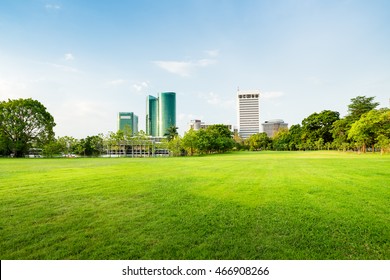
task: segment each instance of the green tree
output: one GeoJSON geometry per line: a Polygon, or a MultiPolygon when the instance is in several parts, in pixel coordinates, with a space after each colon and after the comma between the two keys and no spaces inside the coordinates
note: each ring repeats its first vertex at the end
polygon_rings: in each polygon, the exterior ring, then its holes
{"type": "Polygon", "coordinates": [[[332,126],[331,132],[334,140],[332,145],[337,149],[341,149],[345,151],[353,146],[353,142],[358,145],[362,139],[356,140],[357,138],[348,137],[350,129],[354,123],[360,119],[362,115],[376,108],[380,104],[374,101],[374,97],[358,96],[351,99],[351,102],[348,106],[348,114],[345,118],[335,121],[332,126]]]}
{"type": "Polygon", "coordinates": [[[292,125],[289,130],[289,136],[290,134],[289,141],[290,139],[288,146],[289,144],[289,150],[300,150],[303,148],[302,145],[302,127],[298,124],[296,125],[292,125]]]}
{"type": "Polygon", "coordinates": [[[208,133],[207,133],[205,129],[201,129],[196,132],[196,136],[197,138],[195,144],[196,149],[200,155],[201,154],[210,153],[211,151],[211,141],[212,143],[211,135],[208,133]]]}
{"type": "Polygon", "coordinates": [[[322,138],[324,143],[332,142],[333,140],[332,130],[332,126],[335,121],[339,120],[339,113],[335,111],[325,110],[319,113],[314,113],[309,116],[302,121],[302,127],[303,137],[305,141],[309,140],[314,143],[315,142],[322,138]]]}
{"type": "Polygon", "coordinates": [[[89,156],[99,156],[102,154],[103,150],[103,139],[102,135],[97,135],[93,136],[87,136],[84,140],[83,142],[84,146],[84,155],[89,156]]]}
{"type": "Polygon", "coordinates": [[[6,150],[14,154],[15,157],[21,157],[28,153],[29,148],[34,144],[41,146],[48,143],[54,139],[54,134],[53,129],[55,125],[54,119],[44,106],[39,101],[31,99],[21,99],[4,101],[0,102],[0,134],[2,139],[3,145],[6,145],[6,150]]]}
{"type": "Polygon", "coordinates": [[[235,143],[235,149],[239,150],[244,149],[242,150],[246,149],[249,149],[245,142],[243,138],[241,138],[240,134],[239,136],[238,130],[235,130],[233,134],[233,139],[235,143]]]}
{"type": "Polygon", "coordinates": [[[272,141],[273,149],[278,151],[289,150],[290,136],[288,129],[284,128],[281,128],[275,133],[272,139],[272,141]]]}
{"type": "MultiPolygon", "coordinates": [[[[319,138],[319,140],[318,138],[316,142],[315,140],[315,145],[317,149],[318,150],[322,150],[324,147],[324,142],[323,138],[319,138]]],[[[329,141],[328,143],[330,143],[329,141]]]]}
{"type": "Polygon", "coordinates": [[[197,139],[197,135],[196,131],[191,128],[190,130],[185,133],[183,138],[182,139],[182,145],[183,147],[191,157],[196,151],[197,139]]]}
{"type": "Polygon", "coordinates": [[[354,122],[360,119],[360,118],[363,114],[368,112],[376,108],[379,104],[378,102],[374,102],[374,97],[358,96],[356,97],[351,99],[351,104],[348,105],[348,113],[347,118],[348,122],[352,124],[354,122]]]}
{"type": "Polygon", "coordinates": [[[70,155],[76,153],[76,151],[75,151],[78,141],[78,140],[70,136],[62,136],[64,137],[59,137],[57,140],[61,147],[61,152],[65,155],[70,155]]]}
{"type": "Polygon", "coordinates": [[[348,133],[351,125],[347,119],[343,117],[343,119],[338,120],[333,123],[331,131],[333,139],[334,139],[333,144],[335,148],[340,150],[341,149],[345,151],[350,145],[350,141],[348,138],[348,133]]]}
{"type": "Polygon", "coordinates": [[[367,147],[371,145],[373,153],[376,145],[379,139],[381,143],[385,143],[385,139],[390,137],[390,109],[384,109],[376,110],[374,109],[362,115],[359,120],[353,123],[350,130],[349,129],[348,138],[353,140],[359,148],[361,148],[362,152],[366,152],[367,147]]]}
{"type": "Polygon", "coordinates": [[[216,124],[214,125],[210,125],[206,130],[207,135],[208,133],[209,145],[209,152],[213,152],[222,153],[232,149],[235,145],[234,141],[232,137],[232,133],[226,125],[220,124],[216,124]]]}
{"type": "Polygon", "coordinates": [[[111,149],[116,151],[118,157],[119,157],[121,148],[121,143],[122,145],[125,139],[125,136],[124,131],[120,130],[119,129],[116,133],[112,132],[110,134],[110,143],[112,144],[111,149]]]}
{"type": "Polygon", "coordinates": [[[127,124],[125,124],[123,131],[124,140],[128,141],[129,140],[133,137],[133,133],[131,127],[127,124]]]}
{"type": "Polygon", "coordinates": [[[9,142],[9,139],[8,139],[0,133],[0,156],[5,156],[10,154],[12,152],[9,149],[10,145],[11,146],[8,142],[9,142]]]}
{"type": "Polygon", "coordinates": [[[61,144],[58,140],[55,139],[47,143],[43,146],[43,155],[46,157],[52,157],[55,155],[60,155],[63,149],[62,145],[61,144]]]}
{"type": "Polygon", "coordinates": [[[261,132],[263,133],[257,133],[250,136],[248,140],[250,150],[266,150],[271,140],[265,132],[261,132]]]}
{"type": "Polygon", "coordinates": [[[179,156],[183,155],[184,150],[182,146],[182,138],[178,135],[172,139],[167,143],[168,149],[169,150],[171,155],[174,156],[179,156]]]}
{"type": "Polygon", "coordinates": [[[381,154],[385,153],[390,151],[390,138],[382,134],[378,136],[376,140],[377,140],[376,146],[381,149],[381,154]]]}
{"type": "Polygon", "coordinates": [[[174,139],[174,138],[178,136],[178,127],[177,127],[173,125],[169,127],[168,126],[166,133],[163,135],[167,137],[168,141],[170,141],[174,139]]]}

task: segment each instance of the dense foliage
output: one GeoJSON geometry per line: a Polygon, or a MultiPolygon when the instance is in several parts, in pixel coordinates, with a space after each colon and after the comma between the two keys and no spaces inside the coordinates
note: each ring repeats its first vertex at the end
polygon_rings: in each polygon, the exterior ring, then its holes
{"type": "Polygon", "coordinates": [[[51,141],[54,137],[53,127],[56,125],[54,119],[42,104],[38,101],[31,99],[17,99],[17,100],[0,101],[0,150],[3,155],[12,155],[16,157],[21,157],[28,154],[30,148],[37,146],[41,146],[51,141]]]}
{"type": "Polygon", "coordinates": [[[314,113],[303,120],[301,124],[291,126],[290,130],[284,129],[279,130],[270,138],[263,133],[253,135],[248,139],[242,143],[241,148],[253,150],[320,150],[324,149],[347,150],[353,150],[362,152],[380,150],[382,153],[390,151],[390,109],[384,108],[379,110],[375,109],[380,103],[374,102],[374,97],[359,96],[351,99],[351,104],[348,105],[348,115],[343,118],[339,118],[339,113],[334,111],[326,110],[319,113],[314,113]]]}
{"type": "Polygon", "coordinates": [[[232,149],[235,144],[232,137],[232,133],[226,125],[219,124],[209,126],[205,129],[201,129],[196,131],[192,129],[186,132],[182,140],[182,146],[186,153],[190,155],[198,154],[217,153],[223,153],[232,149]]]}

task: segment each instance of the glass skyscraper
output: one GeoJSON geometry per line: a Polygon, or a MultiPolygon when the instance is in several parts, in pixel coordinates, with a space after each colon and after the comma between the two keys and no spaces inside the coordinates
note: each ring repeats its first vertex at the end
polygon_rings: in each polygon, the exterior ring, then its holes
{"type": "Polygon", "coordinates": [[[168,128],[172,126],[176,126],[176,92],[163,92],[157,98],[149,95],[147,98],[146,115],[146,133],[151,136],[155,136],[160,137],[164,136],[167,132],[168,128]]]}
{"type": "Polygon", "coordinates": [[[132,137],[133,136],[138,133],[138,116],[136,115],[132,112],[119,112],[118,115],[118,130],[126,131],[124,130],[126,129],[130,129],[131,133],[132,137]]]}
{"type": "Polygon", "coordinates": [[[158,98],[149,95],[147,98],[146,119],[146,134],[152,136],[158,136],[158,98]]]}

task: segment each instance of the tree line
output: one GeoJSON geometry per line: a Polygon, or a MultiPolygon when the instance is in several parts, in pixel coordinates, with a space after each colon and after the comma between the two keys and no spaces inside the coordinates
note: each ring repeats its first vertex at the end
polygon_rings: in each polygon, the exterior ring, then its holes
{"type": "Polygon", "coordinates": [[[253,135],[246,141],[241,142],[244,147],[251,150],[289,150],[293,151],[300,150],[341,150],[345,151],[350,150],[358,151],[362,152],[380,150],[382,153],[390,151],[390,111],[388,108],[376,109],[379,103],[375,102],[373,97],[359,96],[352,98],[348,108],[348,114],[342,119],[337,111],[325,110],[319,113],[314,113],[302,120],[301,124],[291,126],[290,129],[280,129],[273,137],[269,137],[264,133],[260,133],[253,135]]]}
{"type": "MultiPolygon", "coordinates": [[[[176,156],[185,155],[189,156],[216,153],[222,153],[233,150],[274,150],[278,151],[317,150],[353,150],[362,152],[379,150],[383,152],[390,152],[390,112],[389,108],[376,109],[379,104],[374,101],[374,97],[359,96],[352,99],[348,107],[348,114],[342,119],[337,111],[325,110],[319,113],[314,113],[302,120],[301,124],[293,125],[288,129],[281,129],[269,138],[266,133],[258,133],[245,140],[241,139],[237,132],[233,133],[225,125],[219,124],[209,126],[204,129],[187,131],[182,137],[178,135],[176,126],[169,127],[165,135],[166,139],[156,148],[169,150],[171,155],[176,156]]],[[[99,156],[109,149],[119,151],[121,143],[127,142],[134,144],[147,140],[147,135],[142,131],[133,137],[128,129],[111,132],[105,135],[99,134],[80,139],[67,136],[55,138],[53,130],[55,124],[54,119],[42,104],[38,101],[30,99],[19,99],[0,102],[0,155],[20,157],[27,155],[32,148],[41,148],[45,156],[63,155],[68,156],[78,155],[87,156],[99,156]]]]}

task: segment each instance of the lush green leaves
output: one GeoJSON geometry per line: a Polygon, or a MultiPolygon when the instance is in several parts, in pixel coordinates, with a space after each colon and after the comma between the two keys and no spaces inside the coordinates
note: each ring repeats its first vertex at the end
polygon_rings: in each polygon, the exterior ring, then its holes
{"type": "Polygon", "coordinates": [[[169,126],[165,134],[163,135],[167,137],[168,141],[170,141],[174,139],[174,138],[178,136],[178,127],[174,126],[169,126]]]}
{"type": "Polygon", "coordinates": [[[2,145],[5,145],[8,152],[12,152],[17,157],[21,157],[28,153],[29,148],[31,148],[33,144],[43,145],[54,139],[53,127],[56,125],[54,119],[42,104],[38,101],[31,99],[19,99],[0,102],[0,132],[2,145]]]}
{"type": "Polygon", "coordinates": [[[211,125],[205,129],[196,130],[190,130],[184,135],[182,144],[184,149],[191,155],[195,154],[216,153],[222,153],[230,150],[234,147],[235,143],[232,137],[232,132],[224,125],[219,124],[215,125],[211,125]]]}
{"type": "Polygon", "coordinates": [[[373,97],[357,96],[356,98],[352,98],[350,103],[352,104],[348,105],[348,110],[349,114],[347,118],[350,123],[352,123],[360,119],[360,118],[363,114],[368,112],[376,108],[379,104],[379,103],[373,101],[375,97],[373,97]]]}
{"type": "Polygon", "coordinates": [[[259,133],[251,135],[248,140],[250,150],[265,150],[269,148],[269,146],[272,142],[265,132],[261,133],[259,133]]]}
{"type": "Polygon", "coordinates": [[[317,141],[321,138],[325,144],[333,141],[332,133],[331,132],[333,123],[339,119],[339,113],[334,111],[325,110],[320,113],[314,113],[302,121],[302,127],[305,140],[309,140],[309,139],[313,142],[317,141]]]}
{"type": "Polygon", "coordinates": [[[367,146],[371,145],[374,149],[374,145],[380,140],[382,144],[386,142],[386,138],[390,138],[390,109],[382,109],[380,110],[372,110],[362,115],[359,120],[352,124],[351,128],[348,134],[348,138],[354,140],[359,147],[362,147],[363,152],[365,152],[367,146]]]}

